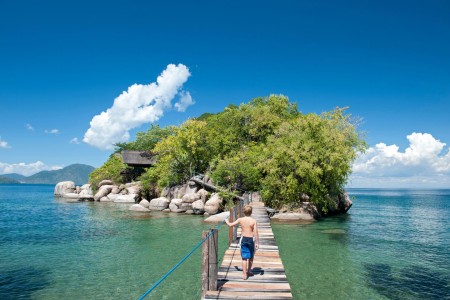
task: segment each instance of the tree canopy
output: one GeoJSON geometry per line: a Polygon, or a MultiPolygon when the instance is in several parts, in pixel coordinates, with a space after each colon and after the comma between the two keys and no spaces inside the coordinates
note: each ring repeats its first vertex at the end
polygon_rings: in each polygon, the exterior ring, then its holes
{"type": "MultiPolygon", "coordinates": [[[[164,128],[153,126],[146,132],[139,132],[135,142],[118,144],[116,151],[129,150],[143,150],[157,153],[158,159],[155,167],[148,168],[141,178],[145,188],[152,189],[183,183],[194,174],[199,173],[207,174],[220,186],[232,191],[237,190],[260,191],[265,202],[272,207],[280,207],[285,204],[299,202],[303,194],[308,195],[313,203],[325,210],[330,198],[341,193],[351,171],[351,165],[359,151],[365,151],[366,145],[354,121],[344,108],[339,108],[320,114],[303,114],[298,111],[297,105],[281,94],[257,98],[245,104],[228,106],[221,112],[216,114],[206,113],[196,119],[190,119],[177,127],[173,126],[164,128]]],[[[102,167],[105,174],[108,164],[119,170],[119,164],[109,161],[102,167]]],[[[101,177],[97,170],[95,178],[101,177]]]]}

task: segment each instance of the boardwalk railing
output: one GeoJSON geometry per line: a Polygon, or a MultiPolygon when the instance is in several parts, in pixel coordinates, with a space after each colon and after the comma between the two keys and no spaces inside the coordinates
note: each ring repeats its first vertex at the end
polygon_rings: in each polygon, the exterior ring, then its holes
{"type": "MultiPolygon", "coordinates": [[[[218,279],[218,229],[212,229],[208,231],[203,231],[202,238],[206,237],[209,233],[209,237],[207,242],[203,243],[202,250],[202,297],[203,299],[208,291],[217,291],[218,283],[217,285],[218,279]]],[[[252,201],[252,195],[250,192],[250,196],[243,199],[238,199],[230,210],[229,221],[234,222],[238,218],[243,216],[243,207],[252,201]]],[[[228,245],[237,240],[237,226],[229,227],[229,234],[228,245]]]]}
{"type": "MultiPolygon", "coordinates": [[[[143,294],[137,299],[142,300],[147,296],[184,262],[202,245],[202,299],[208,291],[217,291],[218,265],[218,233],[220,228],[225,222],[225,220],[218,224],[215,228],[202,232],[202,241],[198,244],[170,270],[154,284],[143,294]]],[[[252,201],[252,195],[250,192],[250,196],[238,199],[235,206],[231,208],[230,216],[232,215],[231,220],[235,220],[239,217],[243,215],[243,206],[252,201]]],[[[236,228],[235,226],[233,236],[229,237],[229,244],[236,240],[237,233],[236,228]]],[[[233,228],[230,228],[230,232],[232,232],[233,228]]]]}

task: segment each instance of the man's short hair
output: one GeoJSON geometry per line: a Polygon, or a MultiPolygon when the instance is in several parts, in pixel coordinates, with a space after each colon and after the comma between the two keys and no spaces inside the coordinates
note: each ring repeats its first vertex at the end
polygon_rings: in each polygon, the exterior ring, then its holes
{"type": "Polygon", "coordinates": [[[249,205],[245,205],[243,211],[245,216],[251,216],[252,212],[252,207],[249,205]]]}

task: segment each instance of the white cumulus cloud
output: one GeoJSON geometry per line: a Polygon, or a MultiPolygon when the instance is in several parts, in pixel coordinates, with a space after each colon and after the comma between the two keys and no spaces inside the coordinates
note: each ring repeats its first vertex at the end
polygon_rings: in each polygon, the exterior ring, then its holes
{"type": "Polygon", "coordinates": [[[112,149],[114,143],[128,141],[130,135],[128,131],[145,123],[151,123],[155,122],[161,118],[165,111],[172,108],[172,101],[178,94],[180,98],[179,102],[175,103],[175,108],[179,111],[184,111],[190,105],[194,103],[189,93],[181,90],[183,85],[191,74],[186,66],[182,64],[175,65],[170,63],[165,70],[160,74],[155,82],[145,85],[139,84],[135,84],[131,86],[114,100],[113,106],[100,114],[93,117],[90,123],[90,127],[86,132],[82,141],[101,149],[112,149]]]}
{"type": "Polygon", "coordinates": [[[175,102],[174,107],[178,110],[176,111],[182,112],[186,111],[187,107],[188,107],[191,105],[195,104],[195,103],[191,96],[189,92],[184,92],[184,91],[180,93],[180,99],[176,104],[175,102]]]}
{"type": "Polygon", "coordinates": [[[6,141],[2,140],[1,135],[0,138],[0,148],[5,148],[3,149],[10,148],[10,146],[6,141]]]}
{"type": "Polygon", "coordinates": [[[60,166],[49,166],[44,163],[40,161],[37,161],[33,163],[12,163],[14,164],[4,163],[0,162],[0,175],[2,174],[17,173],[25,176],[29,176],[44,170],[57,170],[63,168],[60,166]]]}
{"type": "Polygon", "coordinates": [[[353,165],[353,173],[351,177],[352,181],[360,182],[369,187],[373,184],[378,186],[382,185],[402,187],[427,186],[444,186],[450,182],[450,150],[445,150],[446,144],[434,138],[430,133],[413,133],[407,136],[409,143],[409,147],[403,152],[395,145],[388,145],[381,143],[369,148],[364,154],[360,155],[353,165]]]}
{"type": "Polygon", "coordinates": [[[80,144],[80,142],[78,138],[76,137],[72,138],[69,142],[71,144],[80,144]]]}
{"type": "Polygon", "coordinates": [[[35,130],[33,126],[31,124],[27,123],[25,126],[28,130],[33,131],[35,130]]]}
{"type": "Polygon", "coordinates": [[[59,132],[59,130],[58,129],[54,129],[48,130],[46,128],[45,133],[50,134],[58,134],[59,132]]]}

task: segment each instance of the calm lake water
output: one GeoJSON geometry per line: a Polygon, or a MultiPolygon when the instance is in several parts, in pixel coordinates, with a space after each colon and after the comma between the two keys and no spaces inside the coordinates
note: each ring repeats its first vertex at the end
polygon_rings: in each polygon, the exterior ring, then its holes
{"type": "MultiPolygon", "coordinates": [[[[161,213],[141,214],[128,211],[128,205],[108,203],[71,203],[53,197],[53,185],[0,185],[0,299],[136,299],[169,270],[201,240],[201,231],[212,227],[203,223],[203,217],[161,213]]],[[[274,230],[289,281],[296,299],[450,299],[450,190],[365,190],[351,189],[350,194],[357,197],[348,215],[331,218],[309,225],[273,225],[274,230]]],[[[199,249],[146,298],[150,299],[200,299],[201,261],[199,249]]],[[[227,229],[222,226],[219,236],[221,254],[226,249],[227,229]]]]}

